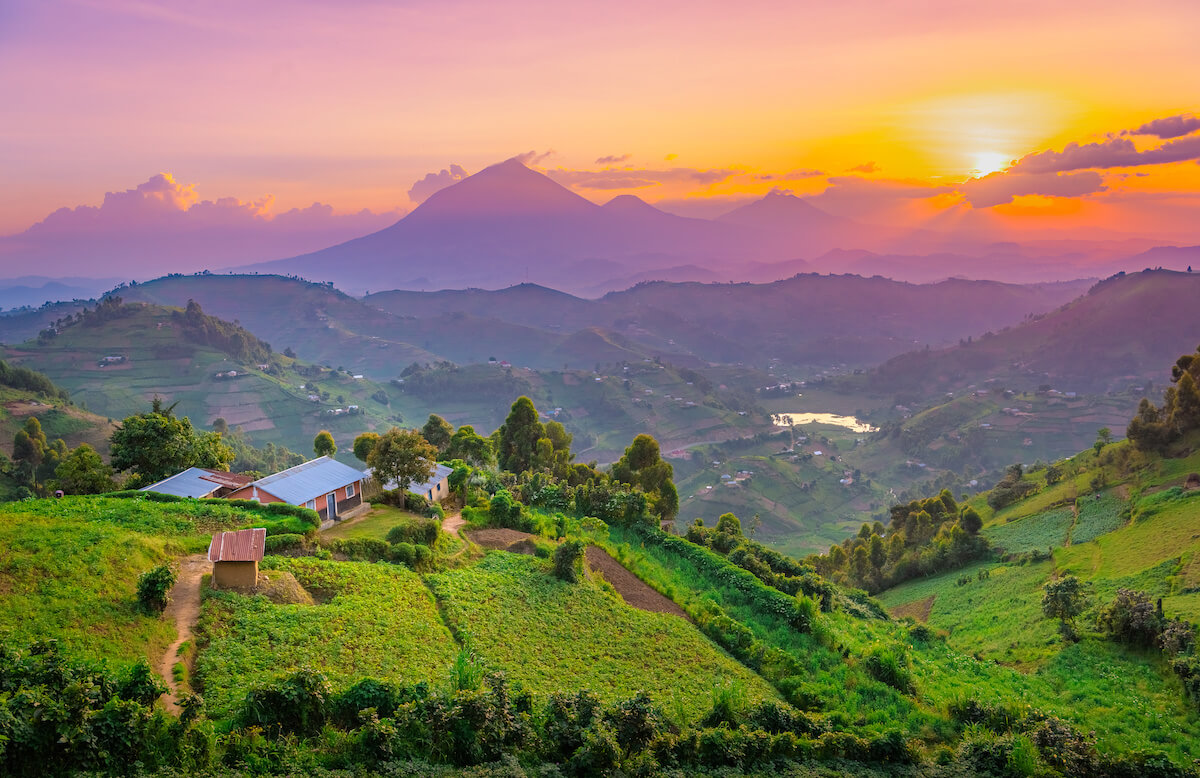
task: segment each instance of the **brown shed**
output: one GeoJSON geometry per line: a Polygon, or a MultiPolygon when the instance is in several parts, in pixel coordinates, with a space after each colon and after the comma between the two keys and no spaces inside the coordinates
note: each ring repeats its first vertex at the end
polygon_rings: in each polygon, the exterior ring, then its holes
{"type": "Polygon", "coordinates": [[[266,531],[263,527],[235,531],[219,532],[214,535],[208,553],[208,558],[213,564],[212,587],[216,589],[227,588],[254,588],[257,582],[258,566],[264,555],[266,531]]]}

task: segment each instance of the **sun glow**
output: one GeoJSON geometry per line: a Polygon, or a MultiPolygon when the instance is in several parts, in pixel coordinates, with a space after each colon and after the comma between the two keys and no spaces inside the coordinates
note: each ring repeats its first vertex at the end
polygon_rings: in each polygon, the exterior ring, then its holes
{"type": "Polygon", "coordinates": [[[970,172],[979,177],[1004,170],[1012,164],[1012,158],[1004,153],[988,151],[973,153],[972,158],[972,168],[970,172]]]}

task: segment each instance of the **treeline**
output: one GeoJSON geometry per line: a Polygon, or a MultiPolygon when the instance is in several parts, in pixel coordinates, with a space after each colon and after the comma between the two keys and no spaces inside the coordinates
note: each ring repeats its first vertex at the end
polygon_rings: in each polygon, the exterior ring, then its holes
{"type": "Polygon", "coordinates": [[[1140,451],[1164,454],[1169,446],[1200,427],[1200,346],[1195,353],[1182,355],[1172,367],[1172,385],[1165,390],[1162,407],[1157,407],[1146,398],[1142,399],[1136,414],[1127,428],[1127,436],[1140,451]]]}
{"type": "Polygon", "coordinates": [[[526,379],[513,375],[511,371],[488,365],[459,366],[449,362],[441,362],[434,364],[411,364],[401,374],[402,381],[393,382],[403,391],[428,401],[502,399],[529,393],[532,387],[526,379]]]}
{"type": "Polygon", "coordinates": [[[878,522],[862,525],[858,534],[832,547],[827,554],[810,556],[807,560],[817,571],[839,583],[876,593],[910,579],[960,567],[990,554],[989,542],[979,534],[983,520],[971,506],[960,507],[948,490],[944,490],[937,496],[890,507],[890,530],[878,522]]]}
{"type": "Polygon", "coordinates": [[[185,311],[173,313],[173,320],[179,324],[184,335],[191,341],[216,348],[237,360],[259,364],[271,364],[275,358],[270,346],[240,326],[203,313],[200,305],[193,300],[189,300],[185,311]]]}
{"type": "Polygon", "coordinates": [[[643,693],[607,706],[588,690],[556,693],[543,700],[509,686],[502,673],[486,673],[468,648],[461,653],[445,689],[367,679],[337,691],[320,671],[302,670],[248,692],[228,731],[219,732],[204,715],[203,700],[196,694],[184,698],[178,720],[153,705],[165,688],[143,661],[125,675],[73,663],[52,643],[42,643],[22,652],[0,647],[0,744],[0,773],[15,776],[65,775],[87,770],[116,775],[171,770],[187,773],[232,770],[261,774],[313,774],[325,770],[369,770],[391,775],[435,772],[434,766],[483,769],[494,763],[506,775],[599,775],[618,770],[640,775],[810,761],[909,764],[919,761],[919,751],[896,729],[866,738],[834,728],[827,719],[774,702],[749,705],[733,686],[715,695],[711,709],[691,725],[674,722],[643,693]]]}
{"type": "Polygon", "coordinates": [[[34,392],[53,399],[67,400],[68,396],[67,391],[55,385],[49,377],[42,373],[22,366],[11,365],[0,359],[0,385],[12,388],[34,392]]]}

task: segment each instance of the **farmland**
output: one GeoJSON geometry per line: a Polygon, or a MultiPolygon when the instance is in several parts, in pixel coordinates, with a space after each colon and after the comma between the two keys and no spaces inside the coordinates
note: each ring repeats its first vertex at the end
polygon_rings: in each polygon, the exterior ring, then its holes
{"type": "Polygon", "coordinates": [[[468,639],[486,666],[504,671],[509,679],[540,695],[564,688],[588,688],[608,702],[626,698],[643,689],[667,711],[679,710],[691,721],[711,707],[715,677],[739,684],[751,701],[775,698],[774,689],[714,646],[685,621],[673,615],[636,611],[590,584],[567,584],[548,575],[534,558],[494,551],[474,567],[429,576],[429,583],[454,630],[468,639]]]}
{"type": "Polygon", "coordinates": [[[276,604],[261,595],[250,597],[233,593],[208,591],[199,628],[201,649],[195,670],[213,716],[229,716],[250,688],[305,666],[319,669],[340,689],[364,677],[412,683],[423,681],[438,684],[445,680],[458,647],[441,621],[430,594],[416,574],[394,565],[278,558],[270,558],[269,568],[291,573],[302,586],[317,595],[318,605],[276,604]]]}

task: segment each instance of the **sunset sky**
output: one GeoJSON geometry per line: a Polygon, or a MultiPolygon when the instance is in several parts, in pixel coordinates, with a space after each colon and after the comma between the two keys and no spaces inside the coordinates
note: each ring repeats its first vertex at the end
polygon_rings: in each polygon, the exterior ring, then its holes
{"type": "Polygon", "coordinates": [[[0,235],[18,234],[60,207],[99,206],[107,193],[132,190],[163,172],[169,206],[184,210],[205,199],[262,218],[321,203],[346,216],[368,208],[385,224],[441,185],[515,155],[596,202],[629,192],[681,214],[714,215],[780,186],[828,210],[882,223],[972,224],[974,220],[1038,229],[1096,227],[1111,233],[1199,241],[1200,173],[1200,4],[1194,0],[980,1],[844,2],[634,3],[412,1],[156,2],[149,0],[7,0],[0,13],[0,235]]]}

